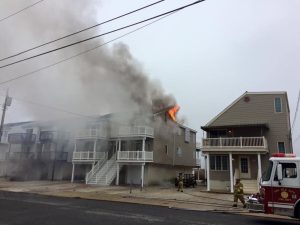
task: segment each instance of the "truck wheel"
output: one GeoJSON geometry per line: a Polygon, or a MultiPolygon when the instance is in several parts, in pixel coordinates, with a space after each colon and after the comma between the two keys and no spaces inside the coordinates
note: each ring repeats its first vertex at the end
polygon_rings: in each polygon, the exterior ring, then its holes
{"type": "Polygon", "coordinates": [[[295,217],[299,219],[300,219],[300,204],[297,204],[296,208],[295,209],[295,217]]]}

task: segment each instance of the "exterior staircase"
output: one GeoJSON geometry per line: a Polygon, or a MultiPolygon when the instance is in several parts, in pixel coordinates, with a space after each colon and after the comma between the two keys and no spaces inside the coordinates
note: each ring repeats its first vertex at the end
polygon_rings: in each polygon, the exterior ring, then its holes
{"type": "Polygon", "coordinates": [[[86,184],[91,184],[96,185],[107,186],[111,184],[115,178],[117,174],[117,166],[116,155],[113,155],[109,160],[102,162],[99,161],[93,169],[87,174],[86,179],[86,184]]]}
{"type": "Polygon", "coordinates": [[[244,193],[247,194],[254,194],[258,192],[258,185],[257,180],[252,180],[244,179],[246,180],[241,179],[241,183],[243,184],[244,189],[244,193]]]}

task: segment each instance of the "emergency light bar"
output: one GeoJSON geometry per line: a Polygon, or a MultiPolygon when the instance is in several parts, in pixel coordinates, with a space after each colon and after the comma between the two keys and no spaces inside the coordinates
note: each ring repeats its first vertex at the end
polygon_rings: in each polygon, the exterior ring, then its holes
{"type": "Polygon", "coordinates": [[[294,154],[279,153],[275,153],[271,155],[273,156],[271,157],[283,157],[281,158],[286,157],[293,158],[297,156],[294,154]]]}

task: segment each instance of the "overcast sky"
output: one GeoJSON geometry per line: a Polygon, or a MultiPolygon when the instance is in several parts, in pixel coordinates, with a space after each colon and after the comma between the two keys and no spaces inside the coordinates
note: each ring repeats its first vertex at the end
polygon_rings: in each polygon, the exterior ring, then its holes
{"type": "MultiPolygon", "coordinates": [[[[145,74],[152,79],[160,82],[165,92],[174,96],[181,107],[180,115],[185,118],[187,125],[199,131],[198,138],[202,136],[201,127],[246,91],[287,91],[291,110],[291,122],[294,117],[300,84],[300,0],[225,0],[206,0],[206,1],[168,17],[117,41],[125,43],[132,55],[139,63],[145,74]]],[[[0,58],[19,51],[105,20],[153,2],[137,0],[124,1],[110,0],[47,0],[15,16],[0,22],[0,58]]],[[[73,108],[64,101],[60,102],[58,97],[50,99],[51,91],[67,89],[59,95],[66,94],[65,98],[75,104],[79,97],[68,88],[66,83],[56,83],[64,76],[72,77],[72,73],[78,73],[78,60],[61,66],[53,67],[23,79],[0,86],[2,95],[9,86],[11,95],[31,101],[49,104],[75,112],[77,108],[73,108]]],[[[66,116],[66,114],[16,100],[8,110],[6,122],[13,122],[25,120],[46,118],[48,114],[66,116]]],[[[92,32],[99,33],[149,17],[191,2],[187,0],[167,0],[152,8],[106,25],[92,32]]],[[[55,54],[5,69],[0,69],[1,81],[33,70],[73,54],[76,50],[67,50],[62,53],[55,54]]],[[[37,1],[35,0],[0,0],[0,19],[37,1]]],[[[300,134],[300,116],[299,114],[293,136],[295,140],[300,134]]],[[[103,37],[105,42],[129,31],[128,30],[103,37]]],[[[295,144],[294,151],[300,153],[300,137],[295,144]]],[[[86,105],[77,112],[85,114],[86,105]]],[[[112,43],[105,47],[109,52],[112,47],[112,43]]],[[[101,40],[93,40],[95,46],[101,40]]],[[[91,45],[82,45],[81,50],[91,45]]],[[[88,37],[88,32],[80,37],[88,37]]],[[[86,99],[89,104],[97,104],[86,99]]],[[[92,56],[97,58],[97,52],[92,56]]]]}

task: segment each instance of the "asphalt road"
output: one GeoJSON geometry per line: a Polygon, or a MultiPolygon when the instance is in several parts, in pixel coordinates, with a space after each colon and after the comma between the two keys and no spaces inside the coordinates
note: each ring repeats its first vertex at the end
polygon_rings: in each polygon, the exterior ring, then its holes
{"type": "Polygon", "coordinates": [[[190,211],[175,209],[171,209],[164,207],[124,203],[120,203],[105,201],[99,201],[70,198],[49,197],[39,195],[20,193],[4,192],[0,192],[0,225],[63,225],[87,225],[100,224],[143,225],[149,224],[166,225],[170,224],[215,225],[241,225],[255,224],[264,225],[268,224],[277,225],[282,225],[299,224],[298,221],[268,219],[256,217],[208,212],[190,211]]]}

